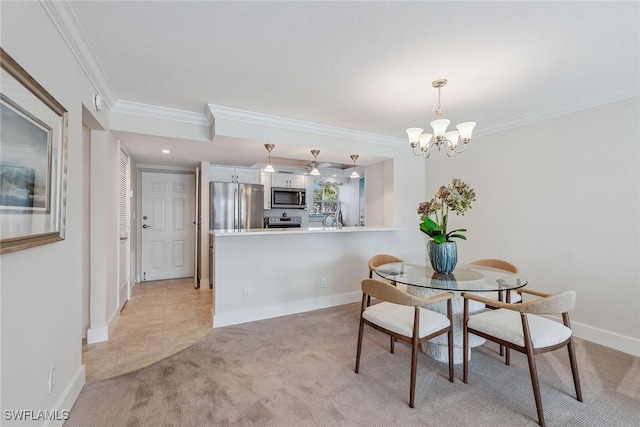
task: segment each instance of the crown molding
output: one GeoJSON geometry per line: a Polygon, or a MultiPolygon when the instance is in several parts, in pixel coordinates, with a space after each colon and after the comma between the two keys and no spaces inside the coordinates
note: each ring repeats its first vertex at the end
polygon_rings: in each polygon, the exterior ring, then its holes
{"type": "Polygon", "coordinates": [[[40,0],[40,3],[76,59],[83,71],[98,93],[104,98],[106,106],[109,108],[114,105],[116,97],[97,58],[92,49],[68,2],[69,1],[52,1],[40,0]]]}
{"type": "Polygon", "coordinates": [[[570,102],[555,105],[530,113],[480,127],[474,133],[474,137],[491,135],[496,133],[550,119],[574,113],[588,109],[634,97],[640,96],[640,90],[636,87],[627,87],[601,96],[575,99],[570,102]]]}
{"type": "Polygon", "coordinates": [[[254,124],[295,131],[340,138],[394,146],[405,146],[407,140],[373,133],[338,127],[309,122],[278,116],[271,115],[233,108],[212,104],[208,104],[208,108],[211,112],[211,114],[216,120],[221,119],[236,121],[250,124],[254,124]]]}
{"type": "Polygon", "coordinates": [[[191,124],[210,126],[213,124],[213,117],[206,114],[192,112],[153,105],[140,103],[129,101],[118,100],[111,110],[114,113],[128,114],[160,119],[176,121],[191,124]]]}
{"type": "MultiPolygon", "coordinates": [[[[40,3],[74,56],[82,70],[97,92],[104,98],[106,107],[115,112],[158,118],[194,124],[213,126],[216,118],[340,138],[394,146],[406,146],[406,139],[293,119],[211,104],[208,104],[204,114],[139,103],[118,100],[98,59],[92,49],[68,1],[56,1],[40,0],[40,3]]],[[[545,108],[539,111],[497,122],[478,126],[474,133],[475,137],[488,135],[591,108],[640,95],[639,87],[632,86],[619,89],[602,96],[577,99],[545,108]]]]}

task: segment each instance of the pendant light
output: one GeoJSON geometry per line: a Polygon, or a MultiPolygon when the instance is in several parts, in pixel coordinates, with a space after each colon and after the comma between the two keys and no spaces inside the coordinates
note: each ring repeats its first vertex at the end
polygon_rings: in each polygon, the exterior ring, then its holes
{"type": "Polygon", "coordinates": [[[352,159],[353,163],[353,171],[350,176],[351,179],[361,178],[360,177],[356,170],[356,165],[355,163],[359,156],[358,154],[353,154],[349,156],[352,159]]]}
{"type": "Polygon", "coordinates": [[[275,148],[275,144],[264,144],[265,147],[268,152],[268,164],[266,168],[265,166],[264,172],[272,173],[276,171],[275,170],[271,163],[270,154],[271,156],[271,151],[275,148]]]}
{"type": "Polygon", "coordinates": [[[318,176],[320,173],[317,167],[317,157],[320,152],[320,150],[314,149],[315,150],[311,150],[311,154],[314,156],[313,167],[310,173],[310,175],[318,176]]]}

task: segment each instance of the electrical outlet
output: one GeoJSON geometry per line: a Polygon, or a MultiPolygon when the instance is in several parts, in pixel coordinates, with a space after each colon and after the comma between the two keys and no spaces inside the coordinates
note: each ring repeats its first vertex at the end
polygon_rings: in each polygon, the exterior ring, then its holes
{"type": "Polygon", "coordinates": [[[247,300],[251,299],[252,295],[251,290],[250,288],[244,288],[243,294],[243,298],[246,300],[247,300]]]}
{"type": "Polygon", "coordinates": [[[326,282],[326,277],[321,277],[320,280],[320,287],[322,288],[326,288],[327,283],[326,282]]]}
{"type": "Polygon", "coordinates": [[[49,369],[48,374],[47,384],[48,386],[48,393],[50,394],[53,390],[55,386],[56,382],[56,368],[57,367],[53,366],[49,369]]]}

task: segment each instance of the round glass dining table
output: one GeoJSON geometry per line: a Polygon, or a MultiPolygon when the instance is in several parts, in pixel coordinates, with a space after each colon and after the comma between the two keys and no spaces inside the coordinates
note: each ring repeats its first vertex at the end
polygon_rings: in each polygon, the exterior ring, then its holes
{"type": "MultiPolygon", "coordinates": [[[[478,293],[486,297],[498,299],[498,295],[502,292],[502,300],[508,302],[510,298],[509,292],[525,286],[528,282],[518,274],[489,267],[470,264],[460,265],[450,274],[437,273],[428,265],[398,262],[380,265],[374,270],[377,275],[394,283],[399,283],[407,285],[407,292],[418,297],[429,297],[447,291],[454,292],[454,298],[452,299],[453,313],[454,363],[459,364],[463,362],[463,349],[462,342],[464,301],[460,294],[464,292],[478,293]]],[[[422,348],[424,352],[439,361],[448,362],[447,335],[442,335],[423,344],[422,348]]],[[[485,305],[475,301],[469,300],[469,315],[485,310],[485,305]]],[[[427,306],[426,308],[446,315],[446,302],[440,302],[427,306]]],[[[486,342],[481,338],[470,334],[470,349],[486,342]]],[[[470,353],[466,356],[470,358],[470,353]]]]}

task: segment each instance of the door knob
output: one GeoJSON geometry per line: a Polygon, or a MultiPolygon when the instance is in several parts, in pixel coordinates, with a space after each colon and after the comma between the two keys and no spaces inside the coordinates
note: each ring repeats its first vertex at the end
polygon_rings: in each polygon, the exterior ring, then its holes
{"type": "Polygon", "coordinates": [[[145,224],[144,223],[142,227],[144,229],[149,228],[151,227],[145,224]]]}

